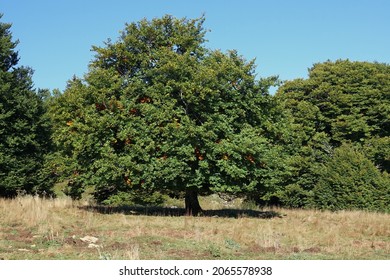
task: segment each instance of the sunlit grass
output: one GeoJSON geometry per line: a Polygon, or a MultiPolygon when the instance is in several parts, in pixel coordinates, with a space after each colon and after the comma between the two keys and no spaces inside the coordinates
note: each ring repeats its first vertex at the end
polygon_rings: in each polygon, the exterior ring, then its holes
{"type": "MultiPolygon", "coordinates": [[[[274,209],[280,216],[266,219],[241,216],[234,218],[212,216],[194,217],[154,215],[135,215],[130,212],[103,214],[91,208],[85,208],[85,203],[73,201],[66,197],[55,199],[43,199],[38,197],[26,196],[10,200],[0,199],[0,259],[390,259],[390,215],[386,214],[355,211],[330,212],[326,211],[274,209]],[[91,245],[79,239],[85,236],[97,237],[98,241],[91,245]]],[[[242,201],[237,200],[227,203],[214,196],[201,199],[203,209],[240,208],[242,201]]],[[[180,201],[175,201],[176,207],[180,207],[180,201]]]]}

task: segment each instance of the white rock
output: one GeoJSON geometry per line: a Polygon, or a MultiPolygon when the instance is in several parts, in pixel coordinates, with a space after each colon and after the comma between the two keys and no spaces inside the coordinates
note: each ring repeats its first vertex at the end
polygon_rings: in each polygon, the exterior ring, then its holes
{"type": "Polygon", "coordinates": [[[92,243],[88,245],[88,248],[99,248],[102,246],[94,244],[92,244],[92,243]]]}
{"type": "Polygon", "coordinates": [[[79,239],[82,241],[88,243],[96,243],[98,240],[98,238],[91,236],[86,236],[79,239]]]}

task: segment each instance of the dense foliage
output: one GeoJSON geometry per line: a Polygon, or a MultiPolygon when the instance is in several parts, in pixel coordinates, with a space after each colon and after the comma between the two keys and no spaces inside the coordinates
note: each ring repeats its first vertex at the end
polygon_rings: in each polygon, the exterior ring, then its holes
{"type": "Polygon", "coordinates": [[[30,68],[16,66],[19,59],[16,51],[17,41],[13,41],[10,30],[11,24],[0,23],[0,196],[13,197],[19,193],[46,194],[50,194],[50,188],[53,182],[50,178],[50,174],[44,166],[45,156],[48,151],[50,146],[49,139],[49,125],[48,120],[45,116],[45,107],[42,99],[44,94],[39,94],[34,90],[31,78],[32,72],[30,68]]]}
{"type": "Polygon", "coordinates": [[[278,90],[277,97],[291,113],[300,139],[300,144],[291,162],[294,173],[288,186],[281,186],[275,194],[284,205],[295,206],[313,206],[336,209],[345,208],[361,208],[383,210],[383,205],[389,205],[390,199],[389,195],[390,183],[388,176],[390,160],[390,66],[385,64],[341,60],[334,62],[328,62],[316,64],[309,70],[309,79],[299,79],[287,82],[278,90]],[[330,196],[334,204],[330,205],[330,196]],[[344,198],[347,192],[349,199],[344,198]]]}
{"type": "Polygon", "coordinates": [[[95,58],[91,61],[88,73],[82,78],[73,77],[64,92],[56,90],[50,95],[47,91],[35,91],[31,80],[32,69],[17,66],[18,57],[8,24],[0,23],[0,196],[12,197],[20,193],[50,194],[55,174],[58,182],[66,183],[65,193],[76,199],[81,197],[85,192],[92,193],[98,203],[117,205],[126,203],[145,204],[159,204],[168,196],[185,198],[187,214],[195,215],[201,211],[197,196],[213,193],[243,197],[261,204],[336,210],[345,209],[364,209],[390,212],[390,66],[386,64],[341,60],[316,64],[310,69],[308,78],[283,82],[275,96],[268,94],[269,87],[279,84],[277,77],[256,79],[254,61],[248,61],[236,51],[223,52],[205,48],[204,17],[192,20],[166,16],[149,21],[145,19],[127,25],[116,42],[109,40],[102,47],[94,46],[95,58]]]}
{"type": "Polygon", "coordinates": [[[71,81],[63,95],[58,97],[53,108],[53,121],[56,126],[54,139],[62,152],[61,157],[73,175],[70,191],[78,196],[88,184],[94,187],[94,196],[101,202],[118,195],[145,190],[178,195],[185,192],[188,211],[200,211],[197,201],[197,193],[226,192],[238,195],[254,192],[264,188],[278,180],[272,175],[282,168],[277,158],[283,124],[275,125],[282,118],[266,90],[276,82],[276,77],[255,81],[253,61],[248,62],[234,51],[226,53],[204,49],[203,18],[195,20],[177,19],[167,16],[163,18],[127,25],[117,43],[107,42],[104,47],[94,47],[96,56],[84,81],[78,80],[71,81]]]}
{"type": "Polygon", "coordinates": [[[315,206],[325,209],[336,210],[347,209],[390,210],[390,178],[386,175],[382,175],[379,169],[365,156],[350,144],[343,144],[339,147],[335,148],[329,160],[322,164],[319,170],[319,179],[314,189],[314,200],[315,206]]]}

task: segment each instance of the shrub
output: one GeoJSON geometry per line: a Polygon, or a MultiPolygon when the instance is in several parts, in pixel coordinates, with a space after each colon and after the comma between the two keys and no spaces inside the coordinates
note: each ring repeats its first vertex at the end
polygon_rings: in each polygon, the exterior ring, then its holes
{"type": "Polygon", "coordinates": [[[350,144],[344,144],[335,149],[333,154],[329,160],[322,167],[319,171],[320,178],[314,189],[314,202],[317,207],[323,209],[337,210],[346,209],[362,209],[382,211],[390,211],[390,179],[387,173],[381,173],[377,167],[363,154],[350,144]]]}

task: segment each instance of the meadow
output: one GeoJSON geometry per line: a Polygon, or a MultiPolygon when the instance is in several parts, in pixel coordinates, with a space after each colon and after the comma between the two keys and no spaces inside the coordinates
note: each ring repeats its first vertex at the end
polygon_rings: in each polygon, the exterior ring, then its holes
{"type": "Polygon", "coordinates": [[[237,200],[227,203],[215,196],[201,198],[201,203],[204,209],[209,209],[200,217],[190,217],[182,215],[181,201],[169,201],[166,207],[156,208],[113,208],[97,207],[86,201],[75,202],[66,197],[54,199],[44,199],[32,196],[25,196],[10,200],[0,199],[0,260],[65,259],[83,260],[88,259],[153,259],[158,260],[177,259],[184,260],[201,259],[205,260],[222,259],[279,259],[283,260],[304,259],[390,259],[390,214],[356,211],[344,211],[334,212],[310,210],[272,209],[259,209],[237,200]]]}

